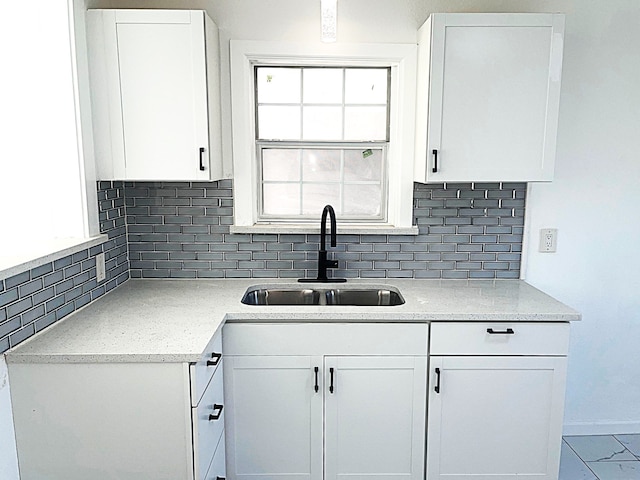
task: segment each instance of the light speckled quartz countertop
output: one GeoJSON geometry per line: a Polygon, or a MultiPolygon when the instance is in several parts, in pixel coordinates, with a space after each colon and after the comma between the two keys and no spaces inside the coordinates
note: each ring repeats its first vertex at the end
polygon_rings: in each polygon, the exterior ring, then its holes
{"type": "Polygon", "coordinates": [[[397,287],[407,303],[399,306],[360,307],[352,306],[245,306],[240,301],[247,288],[256,285],[301,288],[301,284],[288,280],[227,279],[223,280],[130,280],[113,291],[6,353],[8,363],[160,362],[197,362],[211,337],[227,322],[415,322],[450,321],[562,322],[580,320],[579,313],[524,282],[516,280],[352,280],[345,284],[304,284],[302,288],[356,288],[366,286],[397,287]]]}

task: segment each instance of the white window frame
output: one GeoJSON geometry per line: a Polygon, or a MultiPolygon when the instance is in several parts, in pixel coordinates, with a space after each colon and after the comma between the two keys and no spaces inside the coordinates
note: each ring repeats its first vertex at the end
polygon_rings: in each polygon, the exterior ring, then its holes
{"type": "Polygon", "coordinates": [[[389,125],[389,144],[387,155],[388,190],[386,223],[353,223],[339,222],[340,233],[390,233],[417,234],[417,228],[412,225],[415,116],[417,48],[416,44],[312,44],[231,40],[230,45],[234,198],[234,224],[231,228],[231,232],[316,232],[320,224],[270,223],[257,223],[258,214],[259,170],[256,156],[254,66],[258,64],[265,65],[391,67],[391,74],[389,125]]]}

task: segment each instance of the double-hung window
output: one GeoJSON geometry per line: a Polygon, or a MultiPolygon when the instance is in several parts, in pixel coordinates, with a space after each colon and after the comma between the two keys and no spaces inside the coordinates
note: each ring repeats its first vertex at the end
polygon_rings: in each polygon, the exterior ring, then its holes
{"type": "Polygon", "coordinates": [[[287,67],[255,66],[256,104],[256,143],[259,174],[259,220],[274,221],[317,219],[325,204],[330,204],[344,221],[386,222],[386,155],[388,143],[389,94],[390,69],[386,67],[372,68],[340,67],[287,67]]]}
{"type": "Polygon", "coordinates": [[[235,230],[260,231],[260,227],[281,228],[316,226],[324,205],[332,204],[343,230],[349,225],[356,229],[395,227],[411,228],[414,105],[415,96],[415,45],[356,46],[339,47],[329,52],[317,50],[324,47],[306,47],[258,42],[232,42],[231,51],[235,230]]]}

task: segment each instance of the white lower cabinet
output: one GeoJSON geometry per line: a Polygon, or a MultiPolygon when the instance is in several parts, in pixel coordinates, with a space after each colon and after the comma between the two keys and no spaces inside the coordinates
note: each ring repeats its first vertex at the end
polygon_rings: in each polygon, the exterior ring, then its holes
{"type": "Polygon", "coordinates": [[[425,404],[426,358],[407,356],[373,356],[353,357],[329,356],[324,359],[324,377],[330,386],[324,388],[325,412],[325,459],[324,478],[333,480],[357,478],[361,480],[383,478],[387,480],[413,479],[420,480],[423,476],[425,430],[424,425],[425,404]],[[331,383],[331,372],[333,368],[333,383],[331,383]]]}
{"type": "Polygon", "coordinates": [[[210,480],[224,478],[224,424],[223,371],[219,348],[221,339],[219,335],[210,342],[202,361],[195,364],[179,363],[9,363],[12,401],[21,480],[85,480],[91,478],[134,480],[145,478],[157,480],[210,480]]]}
{"type": "Polygon", "coordinates": [[[232,324],[225,327],[225,374],[227,462],[227,474],[230,479],[274,480],[278,479],[313,480],[348,478],[369,479],[373,478],[423,480],[424,472],[427,325],[273,325],[232,324]],[[382,347],[378,342],[379,337],[388,339],[382,347]]]}
{"type": "Polygon", "coordinates": [[[440,353],[430,357],[430,367],[427,442],[427,480],[482,480],[497,478],[504,480],[558,480],[566,372],[566,358],[568,338],[568,324],[477,324],[432,324],[431,351],[440,353]],[[530,353],[537,347],[548,354],[538,356],[530,353]],[[451,355],[443,354],[444,346],[450,349],[451,355]]]}
{"type": "Polygon", "coordinates": [[[225,357],[226,406],[227,462],[229,466],[229,478],[263,480],[287,477],[292,480],[313,480],[322,478],[322,390],[316,393],[314,389],[314,367],[321,367],[321,359],[308,356],[232,356],[225,357]]]}
{"type": "Polygon", "coordinates": [[[435,322],[431,324],[338,323],[229,323],[211,341],[197,363],[8,363],[21,479],[82,480],[96,478],[178,480],[412,480],[554,480],[558,478],[569,331],[569,323],[435,322]]]}

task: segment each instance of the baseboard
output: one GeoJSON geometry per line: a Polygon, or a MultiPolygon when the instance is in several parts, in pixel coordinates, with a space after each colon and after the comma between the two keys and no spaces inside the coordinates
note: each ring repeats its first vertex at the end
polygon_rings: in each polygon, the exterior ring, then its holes
{"type": "Polygon", "coordinates": [[[636,421],[632,422],[584,422],[568,423],[563,425],[563,435],[600,435],[623,434],[636,434],[640,433],[640,422],[636,421]]]}

